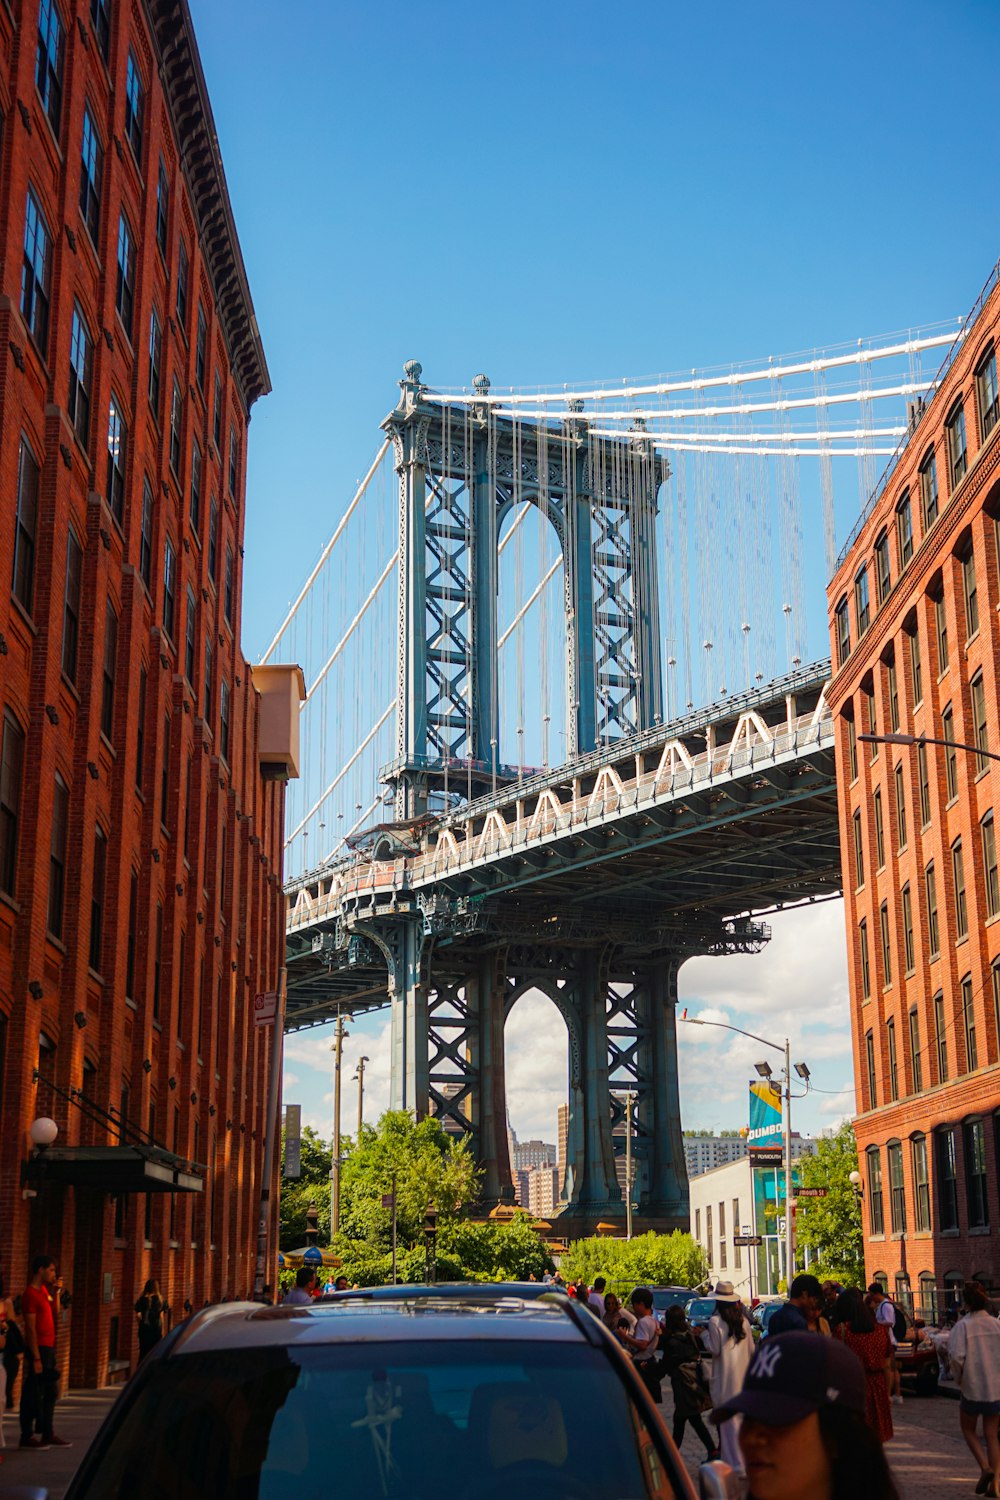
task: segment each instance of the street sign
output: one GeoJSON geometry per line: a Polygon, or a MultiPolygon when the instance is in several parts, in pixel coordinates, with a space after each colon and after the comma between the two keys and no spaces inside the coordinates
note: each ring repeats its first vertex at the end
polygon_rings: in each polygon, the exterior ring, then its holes
{"type": "Polygon", "coordinates": [[[825,1187],[799,1187],[796,1192],[797,1198],[825,1198],[828,1194],[828,1189],[825,1187]]]}
{"type": "Polygon", "coordinates": [[[391,1209],[394,1204],[394,1194],[390,1192],[390,1193],[382,1195],[381,1204],[383,1208],[391,1209]]]}
{"type": "Polygon", "coordinates": [[[277,1015],[278,995],[277,991],[257,993],[254,1002],[254,1019],[255,1025],[273,1025],[277,1015]]]}
{"type": "Polygon", "coordinates": [[[736,1247],[755,1247],[763,1244],[763,1236],[744,1234],[734,1236],[733,1242],[736,1247]]]}

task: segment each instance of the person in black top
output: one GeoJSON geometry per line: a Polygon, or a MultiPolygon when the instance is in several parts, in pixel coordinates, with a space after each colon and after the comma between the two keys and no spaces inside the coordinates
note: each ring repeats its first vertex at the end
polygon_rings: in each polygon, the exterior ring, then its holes
{"type": "Polygon", "coordinates": [[[162,1336],[162,1322],[164,1307],[157,1280],[150,1278],[145,1284],[142,1294],[135,1304],[135,1309],[138,1319],[140,1362],[160,1340],[162,1336]]]}
{"type": "Polygon", "coordinates": [[[663,1332],[660,1341],[660,1374],[670,1379],[674,1402],[672,1437],[679,1448],[684,1435],[685,1426],[689,1423],[704,1445],[708,1459],[718,1458],[718,1444],[712,1437],[702,1415],[712,1404],[701,1370],[701,1347],[681,1305],[673,1305],[666,1310],[663,1332]]]}

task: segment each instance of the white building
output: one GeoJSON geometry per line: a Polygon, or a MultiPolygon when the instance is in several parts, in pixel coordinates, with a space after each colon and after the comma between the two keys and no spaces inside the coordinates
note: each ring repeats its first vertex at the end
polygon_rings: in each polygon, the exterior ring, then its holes
{"type": "MultiPolygon", "coordinates": [[[[732,1281],[735,1290],[749,1304],[752,1297],[777,1293],[779,1279],[784,1279],[784,1220],[775,1214],[775,1204],[784,1209],[784,1171],[758,1169],[758,1194],[772,1205],[766,1233],[762,1234],[763,1244],[758,1247],[737,1246],[733,1235],[756,1234],[750,1161],[746,1158],[709,1170],[690,1179],[690,1232],[706,1253],[712,1284],[720,1279],[732,1281]]],[[[798,1144],[806,1147],[796,1153],[793,1136],[793,1155],[801,1156],[815,1152],[815,1141],[800,1137],[798,1144]]],[[[795,1256],[799,1269],[815,1257],[799,1248],[795,1256]]]]}
{"type": "Polygon", "coordinates": [[[558,1169],[554,1166],[538,1166],[527,1173],[527,1202],[522,1198],[522,1203],[533,1216],[548,1220],[555,1212],[559,1202],[559,1190],[558,1169]]]}

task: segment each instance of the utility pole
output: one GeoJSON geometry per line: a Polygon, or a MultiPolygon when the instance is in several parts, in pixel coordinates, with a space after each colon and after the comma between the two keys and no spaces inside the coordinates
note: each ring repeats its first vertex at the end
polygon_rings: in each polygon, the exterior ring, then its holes
{"type": "Polygon", "coordinates": [[[633,1232],[633,1198],[634,1164],[632,1150],[632,1115],[635,1097],[633,1092],[629,1091],[625,1093],[626,1116],[626,1239],[630,1242],[633,1232]]]}
{"type": "Polygon", "coordinates": [[[369,1058],[363,1054],[358,1060],[356,1076],[358,1084],[358,1108],[357,1143],[360,1146],[363,1124],[364,1071],[369,1058]]]}
{"type": "Polygon", "coordinates": [[[795,1259],[793,1202],[792,1181],[792,1144],[790,1110],[792,1098],[790,1084],[791,1077],[790,1042],[786,1037],[784,1074],[785,1090],[785,1180],[786,1280],[789,1290],[795,1275],[795,1259]]]}
{"type": "Polygon", "coordinates": [[[334,1042],[330,1048],[334,1053],[334,1107],[333,1140],[331,1175],[331,1239],[339,1230],[340,1212],[341,1130],[340,1126],[341,1114],[341,1075],[343,1042],[345,1038],[344,1018],[342,1012],[338,1012],[334,1042]]]}

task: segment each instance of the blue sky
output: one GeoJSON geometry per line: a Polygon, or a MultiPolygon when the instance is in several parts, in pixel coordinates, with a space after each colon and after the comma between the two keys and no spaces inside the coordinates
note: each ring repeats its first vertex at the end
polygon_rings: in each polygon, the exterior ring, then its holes
{"type": "MultiPolygon", "coordinates": [[[[191,0],[239,230],[275,390],[254,412],[250,433],[243,642],[251,658],[262,650],[372,457],[404,358],[418,356],[432,384],[463,384],[483,368],[501,385],[572,381],[756,359],[957,316],[971,303],[1000,247],[1000,203],[991,189],[1000,8],[988,3],[686,6],[658,3],[359,4],[191,0]]],[[[842,970],[836,907],[776,924],[772,955],[745,961],[773,980],[686,968],[687,1003],[712,1005],[740,1024],[778,1023],[816,1004],[809,973],[833,1005],[841,1052],[823,1059],[824,1086],[839,1087],[851,1076],[841,981],[809,961],[817,920],[842,970]],[[776,974],[787,982],[776,1013],[776,974]]],[[[686,1124],[742,1124],[744,1107],[699,1084],[706,1053],[696,1048],[685,1081],[686,1124]]],[[[306,1112],[321,1115],[324,1072],[290,1062],[306,1112]]],[[[823,577],[808,575],[812,628],[822,640],[823,577]]],[[[526,1055],[538,1060],[541,1019],[526,1030],[526,1055]]],[[[526,1088],[522,1135],[535,1131],[526,1088]]],[[[818,1096],[802,1113],[823,1123],[818,1096]]],[[[848,526],[856,494],[838,516],[848,526]]]]}

